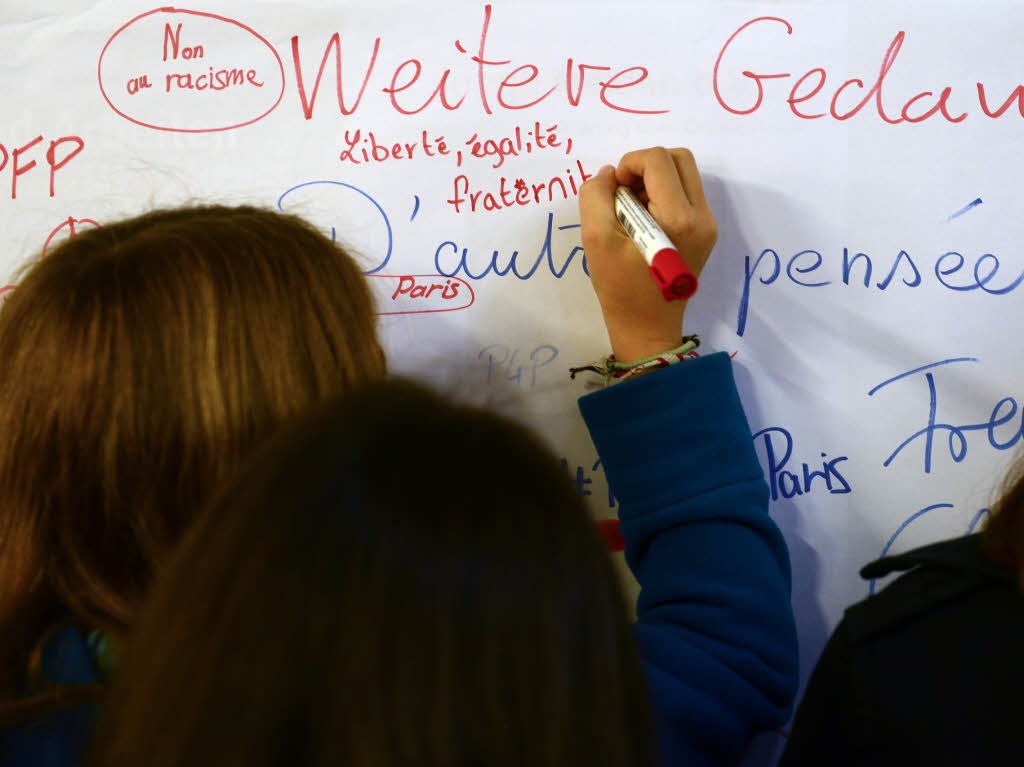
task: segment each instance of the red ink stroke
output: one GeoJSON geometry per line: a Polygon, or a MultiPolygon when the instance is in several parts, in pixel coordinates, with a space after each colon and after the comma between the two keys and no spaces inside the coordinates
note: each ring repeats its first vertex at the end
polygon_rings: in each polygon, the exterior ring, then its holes
{"type": "MultiPolygon", "coordinates": [[[[873,111],[882,122],[893,125],[922,123],[938,115],[948,123],[957,124],[966,120],[971,113],[949,105],[953,97],[953,86],[936,84],[914,93],[915,87],[896,96],[901,83],[887,83],[887,79],[894,68],[908,34],[901,30],[895,33],[882,58],[878,72],[871,81],[856,77],[831,79],[826,66],[813,67],[794,80],[784,101],[795,117],[805,120],[816,120],[829,117],[837,121],[847,121],[873,105],[873,111]],[[891,101],[902,101],[903,105],[896,117],[891,101]],[[890,110],[886,109],[886,101],[890,101],[890,110]],[[845,103],[845,110],[839,106],[841,101],[845,103]],[[889,96],[883,99],[883,90],[889,96]]],[[[729,68],[734,80],[752,84],[753,101],[748,107],[727,102],[720,88],[722,60],[739,36],[754,25],[772,24],[775,34],[784,31],[786,36],[794,35],[794,26],[782,17],[762,16],[746,22],[731,35],[720,50],[714,64],[712,83],[715,98],[722,108],[734,115],[747,116],[757,112],[765,102],[770,81],[785,80],[794,76],[791,72],[757,72],[738,64],[729,68]]],[[[999,118],[1016,102],[1020,115],[1024,118],[1024,86],[1018,84],[998,110],[992,111],[983,82],[977,82],[977,94],[981,112],[991,118],[999,118]]],[[[741,47],[735,57],[752,54],[741,47]]],[[[775,50],[769,53],[769,59],[774,58],[775,50]]],[[[969,102],[971,97],[959,97],[969,102]]],[[[766,27],[760,34],[767,34],[766,27]]]]}
{"type": "Polygon", "coordinates": [[[619,520],[615,519],[606,519],[602,520],[597,520],[596,524],[607,549],[612,552],[620,552],[624,551],[624,539],[621,534],[620,529],[619,520]]]}
{"type": "Polygon", "coordinates": [[[77,233],[76,227],[80,227],[86,225],[97,228],[101,226],[97,221],[87,218],[79,219],[69,216],[50,232],[43,246],[41,255],[45,255],[55,237],[66,228],[68,229],[68,239],[73,238],[77,233]]]}
{"type": "Polygon", "coordinates": [[[379,281],[370,285],[380,289],[377,316],[430,313],[454,311],[467,308],[475,302],[475,294],[469,282],[457,277],[436,274],[392,275],[366,274],[367,278],[379,281]],[[381,283],[384,280],[391,280],[390,284],[381,283]]]}
{"type": "MultiPolygon", "coordinates": [[[[422,56],[409,56],[396,65],[385,56],[378,65],[378,55],[382,48],[382,37],[378,35],[365,65],[360,62],[354,75],[357,85],[349,84],[349,102],[343,85],[342,37],[340,32],[332,32],[324,49],[314,78],[311,67],[304,76],[301,61],[299,35],[291,37],[291,48],[300,105],[305,120],[312,119],[318,91],[325,73],[333,77],[339,116],[350,116],[356,112],[365,94],[372,97],[379,93],[387,94],[390,106],[401,115],[418,115],[438,100],[444,110],[455,111],[464,104],[473,88],[459,85],[472,79],[461,58],[438,74],[436,70],[426,71],[422,56]],[[367,87],[375,71],[388,85],[379,89],[367,87]],[[434,88],[425,100],[421,89],[425,86],[434,88]],[[312,89],[306,86],[312,79],[312,89]]],[[[482,28],[476,52],[472,53],[458,38],[454,42],[454,48],[474,65],[478,102],[485,115],[492,115],[498,110],[527,110],[546,102],[552,95],[556,99],[565,98],[569,106],[578,107],[583,96],[585,71],[612,72],[612,67],[600,64],[578,64],[578,85],[573,85],[574,58],[566,58],[565,93],[561,93],[561,75],[510,54],[506,59],[487,53],[488,37],[492,19],[492,4],[485,4],[482,28]],[[487,84],[487,75],[501,79],[497,86],[487,84]]],[[[639,115],[667,113],[669,109],[640,109],[622,105],[612,96],[626,96],[648,79],[649,71],[645,66],[627,66],[603,79],[592,78],[591,92],[596,91],[601,104],[612,110],[639,115]]]]}
{"type": "MultiPolygon", "coordinates": [[[[102,95],[112,110],[127,120],[140,126],[163,131],[191,133],[198,133],[224,131],[242,127],[255,123],[265,117],[276,108],[283,98],[285,86],[284,67],[280,56],[272,44],[265,38],[249,27],[235,20],[212,13],[169,7],[161,7],[138,15],[126,23],[113,33],[104,46],[99,58],[97,69],[97,78],[102,95]],[[271,51],[278,66],[280,82],[280,89],[274,104],[257,116],[227,125],[203,128],[186,128],[155,124],[130,116],[116,106],[112,100],[104,83],[103,67],[104,57],[114,40],[133,25],[154,14],[168,14],[172,19],[174,14],[185,14],[200,18],[211,19],[235,26],[248,33],[271,51]]],[[[262,87],[263,83],[246,74],[247,82],[262,87]]],[[[143,67],[143,61],[139,65],[140,74],[143,67]]],[[[109,83],[112,88],[120,87],[113,84],[109,83]]]]}

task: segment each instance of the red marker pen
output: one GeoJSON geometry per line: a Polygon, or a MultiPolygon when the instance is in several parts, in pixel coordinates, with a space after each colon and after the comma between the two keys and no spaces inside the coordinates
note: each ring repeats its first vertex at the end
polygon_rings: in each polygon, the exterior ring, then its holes
{"type": "Polygon", "coordinates": [[[698,288],[698,278],[688,266],[672,242],[631,190],[624,186],[618,186],[615,195],[615,209],[618,219],[646,260],[651,274],[666,300],[684,300],[690,298],[698,288]]]}

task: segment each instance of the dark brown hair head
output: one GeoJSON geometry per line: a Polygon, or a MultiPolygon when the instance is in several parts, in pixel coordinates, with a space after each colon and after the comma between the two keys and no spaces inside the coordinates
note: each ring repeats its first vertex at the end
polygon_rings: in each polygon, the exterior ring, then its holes
{"type": "Polygon", "coordinates": [[[627,611],[612,564],[580,497],[549,450],[525,429],[475,408],[454,405],[414,384],[391,382],[352,393],[276,439],[187,534],[140,616],[111,694],[94,763],[113,767],[313,765],[455,767],[563,767],[570,764],[630,766],[654,763],[647,695],[627,611]]]}
{"type": "Polygon", "coordinates": [[[30,265],[0,315],[0,511],[0,690],[11,684],[11,673],[56,611],[69,610],[79,622],[118,635],[127,629],[159,563],[218,484],[276,427],[312,405],[364,381],[383,377],[386,365],[376,337],[372,300],[357,264],[343,251],[302,219],[256,208],[215,206],[158,211],[79,234],[30,265]]]}

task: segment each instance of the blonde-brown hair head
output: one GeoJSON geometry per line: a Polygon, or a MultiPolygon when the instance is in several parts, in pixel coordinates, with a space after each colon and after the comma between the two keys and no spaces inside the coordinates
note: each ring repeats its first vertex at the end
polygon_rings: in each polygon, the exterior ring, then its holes
{"type": "MultiPolygon", "coordinates": [[[[254,446],[281,424],[312,404],[385,373],[384,357],[376,336],[372,297],[354,260],[302,219],[256,208],[212,206],[158,211],[83,233],[67,241],[30,266],[0,314],[0,564],[0,630],[26,627],[48,612],[41,600],[71,611],[80,622],[117,634],[128,627],[164,553],[175,543],[218,482],[230,475],[254,446]]],[[[5,638],[0,675],[16,650],[5,638]]]]}

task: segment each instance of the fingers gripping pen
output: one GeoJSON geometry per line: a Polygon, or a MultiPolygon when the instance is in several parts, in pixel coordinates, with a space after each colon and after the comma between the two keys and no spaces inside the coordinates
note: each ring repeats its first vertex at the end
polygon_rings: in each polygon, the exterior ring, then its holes
{"type": "Polygon", "coordinates": [[[673,243],[662,230],[645,207],[628,187],[618,186],[615,195],[615,209],[618,220],[636,245],[649,265],[649,269],[665,300],[686,300],[696,292],[698,285],[697,277],[685,262],[673,243]]]}

